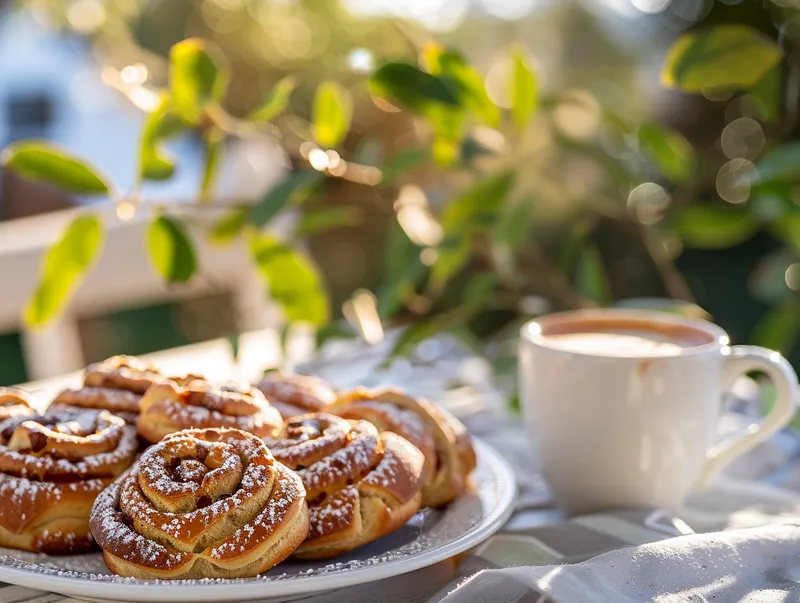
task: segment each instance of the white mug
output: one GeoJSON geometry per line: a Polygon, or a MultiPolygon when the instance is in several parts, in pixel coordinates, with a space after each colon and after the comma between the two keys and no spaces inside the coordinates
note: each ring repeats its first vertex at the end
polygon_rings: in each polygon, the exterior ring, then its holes
{"type": "Polygon", "coordinates": [[[612,508],[645,507],[675,509],[693,487],[705,489],[724,466],[788,424],[794,413],[798,392],[796,372],[779,353],[755,346],[730,346],[727,334],[714,324],[661,312],[618,309],[601,309],[554,314],[529,322],[522,328],[519,353],[520,396],[525,423],[532,434],[546,480],[557,503],[570,515],[612,508]],[[750,371],[764,372],[774,383],[778,397],[765,418],[742,433],[714,444],[724,396],[737,378],[750,371]],[[681,347],[655,342],[653,349],[603,349],[604,340],[581,340],[586,346],[562,335],[591,332],[632,334],[653,333],[666,342],[681,341],[681,347]]]}

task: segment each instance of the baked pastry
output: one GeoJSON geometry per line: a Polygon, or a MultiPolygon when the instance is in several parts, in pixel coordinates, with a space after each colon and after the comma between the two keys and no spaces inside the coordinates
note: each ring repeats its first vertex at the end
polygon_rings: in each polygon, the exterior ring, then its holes
{"type": "Polygon", "coordinates": [[[390,533],[405,524],[419,509],[421,500],[422,472],[425,457],[415,446],[400,436],[387,432],[380,435],[373,425],[365,421],[349,421],[326,413],[317,413],[294,418],[286,422],[279,438],[265,440],[277,460],[299,473],[306,490],[310,519],[309,536],[294,554],[301,559],[322,559],[342,554],[390,533]]]}
{"type": "Polygon", "coordinates": [[[317,377],[277,371],[273,371],[266,374],[256,386],[266,397],[269,402],[278,410],[284,419],[305,414],[325,411],[326,407],[334,402],[337,398],[336,392],[331,385],[317,377]]]}
{"type": "Polygon", "coordinates": [[[348,419],[363,419],[371,422],[381,431],[391,431],[409,440],[421,450],[426,459],[424,473],[423,506],[438,507],[448,503],[465,490],[469,475],[476,465],[476,460],[470,437],[464,425],[447,411],[426,400],[409,396],[399,389],[383,388],[372,390],[360,388],[343,394],[328,411],[348,419]]]}
{"type": "Polygon", "coordinates": [[[131,465],[137,452],[136,431],[119,418],[106,411],[62,408],[51,410],[41,415],[9,417],[0,423],[0,546],[52,554],[81,553],[91,548],[93,542],[89,528],[89,515],[93,502],[100,492],[131,465]]]}
{"type": "Polygon", "coordinates": [[[150,388],[140,402],[140,415],[137,425],[139,435],[147,441],[153,443],[159,442],[166,435],[189,428],[227,427],[240,429],[261,437],[276,435],[283,423],[279,412],[269,404],[260,391],[249,386],[242,388],[236,385],[217,385],[201,379],[193,379],[182,385],[175,383],[156,384],[150,388]]]}
{"type": "Polygon", "coordinates": [[[157,370],[157,368],[133,356],[118,355],[107,359],[102,362],[89,365],[85,371],[84,384],[81,389],[69,389],[62,392],[53,400],[53,405],[66,405],[86,408],[105,409],[122,418],[129,424],[135,424],[139,413],[139,401],[151,384],[170,381],[157,370]]]}
{"type": "Polygon", "coordinates": [[[302,482],[296,474],[277,462],[260,438],[239,430],[222,428],[190,430],[175,433],[147,450],[133,468],[99,496],[91,512],[91,528],[109,568],[117,574],[128,577],[170,579],[229,578],[253,576],[270,568],[291,554],[308,534],[308,514],[302,482]]]}
{"type": "Polygon", "coordinates": [[[30,416],[36,413],[31,407],[26,393],[19,389],[13,388],[0,387],[0,422],[13,417],[30,416]]]}

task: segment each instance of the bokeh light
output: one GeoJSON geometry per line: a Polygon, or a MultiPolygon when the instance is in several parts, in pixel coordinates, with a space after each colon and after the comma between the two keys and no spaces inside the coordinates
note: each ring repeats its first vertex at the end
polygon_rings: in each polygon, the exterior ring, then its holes
{"type": "Polygon", "coordinates": [[[553,112],[553,119],[556,126],[562,133],[571,138],[579,140],[587,140],[596,136],[599,132],[601,124],[601,109],[595,98],[589,92],[582,90],[571,90],[564,94],[565,99],[558,104],[553,112]]]}
{"type": "Polygon", "coordinates": [[[722,133],[720,141],[723,152],[730,159],[740,158],[755,159],[761,152],[765,142],[765,136],[761,125],[753,119],[743,117],[733,121],[726,126],[722,133]]]}
{"type": "Polygon", "coordinates": [[[716,184],[717,192],[722,199],[733,204],[738,204],[747,201],[750,195],[750,183],[756,180],[757,174],[757,169],[751,161],[743,158],[736,158],[728,162],[721,167],[717,175],[716,184]]]}
{"type": "Polygon", "coordinates": [[[360,334],[365,341],[372,345],[379,343],[384,338],[384,332],[377,309],[377,298],[373,293],[365,289],[357,289],[352,296],[343,306],[343,313],[346,319],[357,328],[360,334]]]}
{"type": "Polygon", "coordinates": [[[308,160],[312,168],[318,171],[322,171],[328,167],[330,159],[328,155],[324,150],[317,148],[312,148],[308,154],[308,160]]]}
{"type": "Polygon", "coordinates": [[[627,202],[628,209],[633,213],[641,224],[650,225],[657,223],[663,216],[671,201],[670,195],[666,192],[662,186],[652,182],[647,182],[637,186],[630,192],[627,202]]]}
{"type": "Polygon", "coordinates": [[[488,70],[485,80],[485,86],[487,94],[492,101],[501,108],[511,108],[511,101],[509,91],[509,80],[511,73],[511,62],[507,56],[503,54],[493,61],[488,70]]]}
{"type": "Polygon", "coordinates": [[[670,3],[670,0],[630,0],[632,5],[639,10],[645,13],[654,14],[664,11],[670,3]]]}
{"type": "Polygon", "coordinates": [[[370,72],[374,67],[374,57],[371,51],[365,48],[356,48],[349,52],[347,56],[347,62],[350,68],[354,71],[364,73],[370,72]]]}
{"type": "Polygon", "coordinates": [[[795,290],[800,290],[800,263],[792,263],[787,269],[785,273],[785,280],[786,284],[790,289],[795,290]]]}
{"type": "Polygon", "coordinates": [[[421,246],[433,247],[439,244],[443,237],[443,229],[429,209],[427,197],[422,189],[414,185],[405,185],[401,189],[394,206],[399,224],[411,241],[421,246]]]}
{"type": "Polygon", "coordinates": [[[438,253],[436,249],[432,247],[427,247],[420,252],[420,261],[426,266],[433,266],[438,259],[438,253]]]}
{"type": "Polygon", "coordinates": [[[341,163],[341,158],[337,151],[331,149],[326,151],[327,159],[328,157],[327,167],[329,170],[333,170],[337,168],[341,163]]]}
{"type": "Polygon", "coordinates": [[[116,208],[115,209],[118,219],[124,222],[130,221],[135,215],[136,211],[136,207],[134,203],[129,200],[123,200],[116,204],[116,208]]]}
{"type": "Polygon", "coordinates": [[[69,5],[66,12],[66,17],[70,26],[80,33],[92,33],[98,29],[105,23],[107,16],[106,10],[102,3],[97,0],[78,0],[69,5]]]}
{"type": "Polygon", "coordinates": [[[393,0],[342,0],[342,6],[349,12],[357,17],[383,17],[390,15],[415,21],[429,29],[437,31],[451,31],[461,24],[466,15],[469,5],[468,0],[406,0],[400,3],[393,0]]]}
{"type": "Polygon", "coordinates": [[[125,66],[120,73],[121,82],[127,85],[141,85],[148,79],[148,71],[145,65],[141,63],[136,63],[136,64],[125,66]]]}

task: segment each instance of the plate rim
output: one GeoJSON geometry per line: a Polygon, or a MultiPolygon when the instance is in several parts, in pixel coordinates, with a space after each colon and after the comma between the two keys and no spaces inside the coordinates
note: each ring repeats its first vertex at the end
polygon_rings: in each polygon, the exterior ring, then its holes
{"type": "Polygon", "coordinates": [[[203,583],[194,588],[179,581],[174,583],[145,584],[97,581],[77,577],[42,574],[7,566],[0,562],[0,581],[15,585],[72,597],[80,597],[103,601],[122,601],[139,603],[157,601],[168,601],[172,603],[198,603],[269,600],[273,598],[305,594],[309,595],[332,589],[338,589],[397,576],[427,567],[453,557],[479,544],[498,531],[513,514],[518,494],[515,474],[509,463],[491,446],[479,438],[472,436],[478,458],[486,461],[500,484],[507,484],[497,505],[476,529],[448,543],[420,554],[380,564],[317,576],[302,577],[290,580],[258,581],[225,584],[203,583]],[[108,589],[123,589],[116,598],[108,598],[108,589]],[[202,595],[197,589],[203,586],[202,595]]]}

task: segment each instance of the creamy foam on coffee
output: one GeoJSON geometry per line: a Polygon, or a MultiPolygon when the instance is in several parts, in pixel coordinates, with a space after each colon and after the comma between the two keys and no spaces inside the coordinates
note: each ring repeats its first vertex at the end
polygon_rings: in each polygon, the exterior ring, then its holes
{"type": "Polygon", "coordinates": [[[703,331],[678,325],[640,320],[604,319],[575,319],[567,321],[558,321],[551,323],[543,323],[541,342],[552,348],[591,355],[623,357],[652,357],[675,356],[682,354],[686,349],[710,343],[711,337],[703,331]]]}
{"type": "Polygon", "coordinates": [[[545,342],[551,347],[568,351],[597,355],[626,356],[671,356],[680,355],[684,349],[684,347],[670,340],[657,340],[650,333],[644,334],[622,333],[600,332],[596,333],[574,333],[548,336],[544,337],[545,342]]]}

